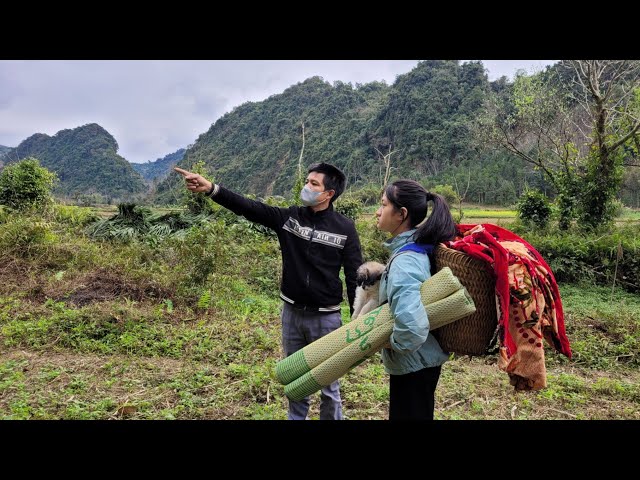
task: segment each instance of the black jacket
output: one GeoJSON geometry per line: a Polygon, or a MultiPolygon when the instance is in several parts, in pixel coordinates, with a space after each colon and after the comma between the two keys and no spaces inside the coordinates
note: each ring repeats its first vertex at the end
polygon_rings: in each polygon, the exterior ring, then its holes
{"type": "Polygon", "coordinates": [[[281,287],[281,296],[283,300],[312,307],[334,307],[342,302],[342,283],[339,277],[340,268],[344,266],[348,300],[352,313],[356,286],[356,270],[362,263],[361,247],[354,222],[333,209],[332,205],[327,209],[316,213],[309,207],[292,206],[288,208],[279,208],[246,198],[218,185],[217,191],[211,196],[213,200],[237,214],[274,230],[277,234],[282,250],[283,273],[281,287]]]}

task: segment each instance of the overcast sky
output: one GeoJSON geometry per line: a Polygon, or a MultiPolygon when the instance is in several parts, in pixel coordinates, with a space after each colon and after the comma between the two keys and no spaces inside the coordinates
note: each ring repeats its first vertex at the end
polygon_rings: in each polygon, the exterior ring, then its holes
{"type": "MultiPolygon", "coordinates": [[[[153,161],[192,143],[226,112],[247,101],[260,101],[316,74],[331,82],[338,80],[355,84],[385,80],[390,86],[399,74],[407,73],[418,64],[418,60],[314,61],[289,60],[161,61],[114,60],[84,61],[15,61],[1,60],[0,65],[0,145],[14,147],[33,133],[43,133],[53,136],[60,130],[73,128],[89,123],[98,123],[114,136],[120,147],[118,153],[131,162],[153,161]]],[[[491,81],[505,75],[511,79],[519,68],[533,73],[557,61],[553,60],[482,60],[491,81]]]]}

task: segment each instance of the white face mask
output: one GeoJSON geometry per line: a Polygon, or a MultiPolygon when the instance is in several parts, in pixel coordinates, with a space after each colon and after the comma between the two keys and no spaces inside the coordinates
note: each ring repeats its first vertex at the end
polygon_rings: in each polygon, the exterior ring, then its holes
{"type": "Polygon", "coordinates": [[[312,190],[306,186],[304,186],[300,193],[300,197],[302,202],[305,206],[315,206],[319,204],[318,198],[324,191],[320,192],[312,190]]]}

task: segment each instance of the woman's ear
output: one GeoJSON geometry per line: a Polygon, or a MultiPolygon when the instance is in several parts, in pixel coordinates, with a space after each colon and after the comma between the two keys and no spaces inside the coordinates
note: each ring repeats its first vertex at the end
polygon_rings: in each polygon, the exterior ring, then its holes
{"type": "Polygon", "coordinates": [[[401,207],[400,212],[401,213],[403,222],[408,218],[408,211],[406,207],[401,207]]]}

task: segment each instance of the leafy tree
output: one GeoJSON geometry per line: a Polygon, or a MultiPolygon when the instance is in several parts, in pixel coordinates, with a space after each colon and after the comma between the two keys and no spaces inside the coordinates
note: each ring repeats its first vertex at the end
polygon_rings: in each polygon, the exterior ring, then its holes
{"type": "Polygon", "coordinates": [[[0,174],[0,203],[18,210],[23,210],[41,208],[47,206],[51,201],[51,190],[57,180],[56,174],[40,166],[39,160],[32,158],[28,158],[16,163],[12,164],[6,167],[0,174]]]}
{"type": "Polygon", "coordinates": [[[543,173],[553,186],[562,206],[560,213],[560,227],[563,228],[569,225],[574,215],[577,200],[578,170],[580,166],[580,153],[577,147],[583,139],[579,130],[570,127],[577,122],[577,112],[567,104],[566,96],[558,82],[557,78],[552,75],[545,76],[541,74],[529,76],[520,71],[511,88],[489,96],[486,105],[486,115],[480,118],[475,132],[480,143],[485,142],[500,146],[509,152],[516,155],[543,173]]]}
{"type": "Polygon", "coordinates": [[[607,224],[612,218],[611,204],[620,187],[624,157],[623,147],[636,139],[640,125],[640,102],[636,102],[640,85],[640,61],[562,61],[556,69],[531,76],[518,75],[511,92],[490,95],[487,105],[487,113],[478,124],[479,138],[494,143],[515,154],[541,171],[553,186],[558,197],[560,228],[567,229],[575,215],[579,215],[584,226],[592,228],[607,224]]]}
{"type": "Polygon", "coordinates": [[[591,134],[592,141],[590,145],[584,185],[581,189],[581,206],[580,217],[582,222],[592,228],[611,222],[615,208],[614,201],[621,185],[623,171],[622,166],[625,158],[623,146],[631,140],[637,141],[640,128],[640,61],[614,60],[582,60],[566,62],[566,67],[571,68],[573,74],[572,79],[579,87],[579,95],[571,96],[586,113],[592,129],[591,134]]]}

